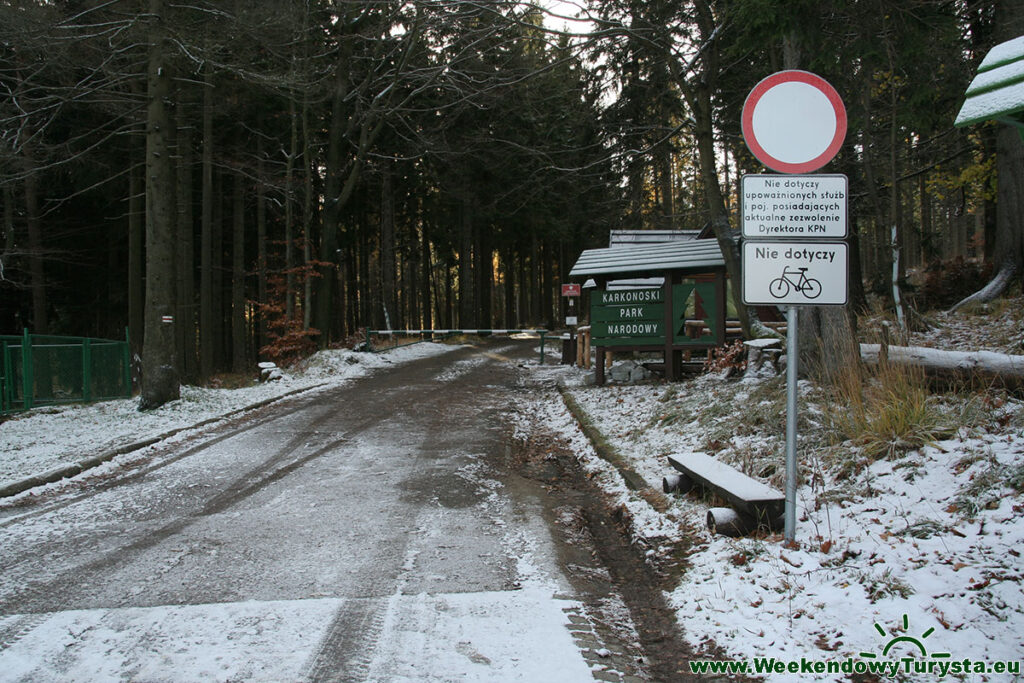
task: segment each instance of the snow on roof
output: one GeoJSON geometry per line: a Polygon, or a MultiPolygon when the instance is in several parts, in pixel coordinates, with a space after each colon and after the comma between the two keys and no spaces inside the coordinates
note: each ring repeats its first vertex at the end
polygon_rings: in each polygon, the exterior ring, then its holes
{"type": "Polygon", "coordinates": [[[983,60],[979,67],[979,73],[985,72],[1013,61],[1024,59],[1024,36],[1018,37],[1001,43],[993,47],[983,60]]]}
{"type": "Polygon", "coordinates": [[[635,246],[584,250],[570,272],[570,278],[580,278],[598,275],[614,275],[634,273],[664,272],[670,270],[682,270],[696,272],[725,267],[725,262],[716,240],[690,240],[635,246]]]}
{"type": "Polygon", "coordinates": [[[697,230],[611,230],[609,237],[609,247],[626,246],[630,245],[662,243],[676,241],[691,241],[697,239],[701,231],[697,230]]]}
{"type": "Polygon", "coordinates": [[[995,46],[986,56],[966,92],[966,99],[955,121],[957,127],[994,119],[1024,126],[1024,121],[1020,121],[1020,116],[1024,109],[1024,35],[1016,39],[995,46]]]}

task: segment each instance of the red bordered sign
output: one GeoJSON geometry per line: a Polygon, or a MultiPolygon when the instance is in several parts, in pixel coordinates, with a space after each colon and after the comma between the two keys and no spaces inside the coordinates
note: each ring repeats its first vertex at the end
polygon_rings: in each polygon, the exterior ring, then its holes
{"type": "Polygon", "coordinates": [[[811,173],[828,163],[839,151],[847,131],[846,110],[838,93],[828,82],[813,73],[797,70],[789,70],[772,74],[757,84],[747,97],[742,114],[742,132],[749,149],[764,165],[778,172],[790,174],[811,173]]]}

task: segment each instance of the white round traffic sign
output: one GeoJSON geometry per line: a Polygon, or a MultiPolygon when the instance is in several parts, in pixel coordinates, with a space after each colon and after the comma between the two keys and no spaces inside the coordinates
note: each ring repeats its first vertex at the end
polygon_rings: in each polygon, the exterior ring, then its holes
{"type": "Polygon", "coordinates": [[[768,167],[778,172],[792,174],[813,172],[826,164],[836,155],[844,140],[847,128],[846,112],[840,96],[828,82],[813,73],[797,70],[788,70],[773,74],[758,83],[747,97],[742,114],[742,130],[745,141],[755,157],[768,167]]]}

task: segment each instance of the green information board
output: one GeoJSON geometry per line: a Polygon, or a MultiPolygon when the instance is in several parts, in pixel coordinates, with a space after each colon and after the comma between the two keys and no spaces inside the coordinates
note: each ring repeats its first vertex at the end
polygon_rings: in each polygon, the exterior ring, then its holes
{"type": "MultiPolygon", "coordinates": [[[[661,287],[625,290],[596,290],[591,297],[591,330],[593,345],[601,347],[630,346],[666,346],[665,292],[661,287]]],[[[706,328],[715,330],[715,283],[691,282],[672,286],[672,346],[705,346],[716,343],[714,335],[708,334],[692,337],[687,333],[706,328]],[[687,325],[688,312],[698,310],[693,297],[695,291],[702,304],[702,314],[699,320],[705,325],[687,325]]]]}
{"type": "Polygon", "coordinates": [[[621,322],[647,320],[664,320],[664,303],[656,304],[626,304],[599,306],[593,308],[592,322],[621,322]]]}
{"type": "Polygon", "coordinates": [[[605,346],[664,345],[665,339],[664,293],[662,287],[624,290],[597,290],[591,297],[591,332],[594,345],[605,346]]]}
{"type": "Polygon", "coordinates": [[[592,296],[592,305],[599,306],[606,306],[658,303],[664,303],[663,288],[653,288],[618,290],[597,290],[592,296]]]}

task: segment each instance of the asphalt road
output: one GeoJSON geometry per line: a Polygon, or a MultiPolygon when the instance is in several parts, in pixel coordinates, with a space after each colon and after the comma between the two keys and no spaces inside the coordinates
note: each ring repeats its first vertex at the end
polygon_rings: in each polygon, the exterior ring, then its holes
{"type": "MultiPolygon", "coordinates": [[[[143,466],[105,481],[89,480],[57,497],[0,517],[0,681],[273,681],[636,680],[643,677],[629,633],[629,616],[610,588],[598,601],[567,574],[564,544],[552,530],[551,507],[542,486],[513,472],[508,418],[525,391],[522,364],[535,361],[534,343],[500,340],[399,366],[339,388],[264,408],[256,414],[155,453],[143,466]],[[616,636],[606,625],[616,620],[616,636]]],[[[601,566],[579,568],[575,571],[601,573],[601,566]]]]}

